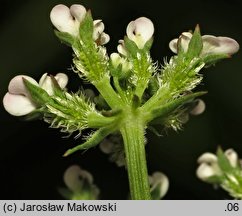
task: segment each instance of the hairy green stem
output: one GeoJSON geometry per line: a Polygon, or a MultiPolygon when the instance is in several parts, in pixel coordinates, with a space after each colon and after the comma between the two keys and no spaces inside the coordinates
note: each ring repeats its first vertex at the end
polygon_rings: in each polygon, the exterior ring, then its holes
{"type": "Polygon", "coordinates": [[[122,103],[122,101],[120,97],[115,91],[111,85],[110,82],[110,78],[106,77],[99,81],[94,83],[95,86],[105,100],[112,109],[119,108],[122,103]]]}
{"type": "Polygon", "coordinates": [[[145,129],[144,125],[141,120],[141,116],[130,113],[129,117],[129,121],[126,121],[120,130],[124,141],[124,146],[128,173],[130,190],[131,195],[131,199],[136,200],[151,200],[149,181],[148,183],[148,178],[147,165],[145,151],[145,136],[144,138],[145,129]]]}

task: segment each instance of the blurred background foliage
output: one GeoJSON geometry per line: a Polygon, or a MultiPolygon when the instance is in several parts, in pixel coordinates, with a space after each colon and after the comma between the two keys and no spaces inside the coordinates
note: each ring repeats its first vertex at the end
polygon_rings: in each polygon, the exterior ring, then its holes
{"type": "MultiPolygon", "coordinates": [[[[66,72],[70,78],[69,90],[76,91],[81,86],[90,87],[70,71],[72,63],[72,54],[70,49],[58,41],[53,32],[53,28],[49,19],[49,13],[54,5],[61,3],[69,6],[74,3],[79,3],[92,10],[93,17],[104,21],[107,33],[111,36],[111,40],[107,46],[109,53],[116,51],[117,42],[124,36],[127,24],[132,20],[140,16],[148,16],[154,23],[155,27],[154,44],[151,52],[154,59],[163,62],[163,57],[173,55],[168,47],[169,41],[177,36],[183,31],[194,29],[196,23],[200,24],[202,33],[232,37],[242,44],[242,6],[240,0],[200,0],[188,1],[122,0],[84,0],[80,1],[66,0],[42,0],[8,1],[1,1],[0,38],[1,47],[0,52],[0,99],[6,93],[8,84],[11,78],[19,74],[25,74],[38,79],[45,72],[51,73],[66,72]]],[[[207,151],[215,152],[219,144],[224,149],[233,148],[242,156],[242,50],[232,58],[219,63],[214,67],[204,70],[204,80],[199,89],[208,90],[208,94],[202,97],[206,104],[206,112],[199,116],[192,117],[188,123],[184,125],[184,130],[177,133],[172,131],[165,132],[162,137],[158,137],[148,131],[147,157],[150,174],[154,171],[162,171],[169,176],[170,188],[165,199],[230,199],[227,194],[219,190],[214,190],[212,186],[202,182],[195,176],[198,156],[207,151]]],[[[102,153],[98,148],[92,149],[82,154],[78,153],[67,158],[62,157],[63,152],[75,144],[79,144],[81,139],[76,140],[72,137],[68,139],[62,137],[58,130],[50,129],[46,123],[39,121],[27,122],[9,115],[3,108],[1,103],[0,112],[1,134],[0,138],[1,146],[0,162],[1,176],[0,199],[62,199],[56,189],[64,184],[62,178],[65,169],[72,164],[78,164],[93,174],[95,182],[101,190],[101,199],[126,199],[128,191],[128,181],[124,168],[117,168],[115,164],[108,161],[108,156],[102,153]]]]}

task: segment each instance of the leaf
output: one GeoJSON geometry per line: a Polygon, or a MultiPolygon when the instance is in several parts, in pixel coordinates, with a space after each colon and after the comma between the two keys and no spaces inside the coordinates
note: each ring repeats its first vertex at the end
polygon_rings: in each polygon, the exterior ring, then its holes
{"type": "Polygon", "coordinates": [[[198,57],[200,54],[203,48],[203,43],[202,38],[200,33],[200,29],[198,25],[197,25],[194,32],[189,44],[187,53],[187,57],[190,59],[195,58],[193,57],[198,57]]]}
{"type": "Polygon", "coordinates": [[[203,59],[202,59],[205,64],[206,64],[205,67],[209,67],[209,66],[213,65],[220,60],[225,59],[231,57],[227,54],[209,54],[205,56],[204,55],[203,59]]]}
{"type": "Polygon", "coordinates": [[[71,47],[74,43],[75,39],[71,34],[64,32],[60,32],[56,30],[54,30],[55,35],[59,38],[61,42],[62,42],[68,46],[69,46],[71,47]]]}
{"type": "Polygon", "coordinates": [[[170,114],[178,108],[182,106],[186,103],[190,102],[197,97],[201,96],[207,93],[208,92],[200,91],[202,92],[198,92],[184,96],[181,97],[170,102],[166,103],[166,104],[152,110],[151,113],[151,120],[152,120],[159,117],[160,118],[168,116],[170,114]]]}
{"type": "Polygon", "coordinates": [[[40,87],[33,84],[24,78],[23,77],[23,81],[28,91],[29,92],[32,99],[37,105],[43,105],[47,103],[51,103],[52,101],[52,99],[44,89],[40,88],[40,87]]]}
{"type": "Polygon", "coordinates": [[[103,139],[111,133],[115,131],[116,129],[116,127],[112,125],[112,126],[105,127],[101,128],[93,133],[90,137],[86,142],[75,147],[66,151],[63,156],[65,157],[70,155],[77,151],[84,150],[86,150],[90,148],[94,147],[100,143],[103,139]]]}

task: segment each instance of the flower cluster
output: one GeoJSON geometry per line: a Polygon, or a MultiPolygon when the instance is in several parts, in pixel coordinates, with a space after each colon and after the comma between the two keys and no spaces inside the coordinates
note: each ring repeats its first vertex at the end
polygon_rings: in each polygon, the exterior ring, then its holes
{"type": "MultiPolygon", "coordinates": [[[[202,57],[207,55],[216,54],[224,54],[231,55],[235,53],[239,50],[239,44],[234,39],[227,37],[216,37],[212,35],[203,35],[202,38],[203,47],[201,52],[200,55],[202,57]]],[[[169,44],[170,49],[175,53],[178,53],[181,49],[184,53],[188,51],[189,44],[193,35],[191,32],[184,32],[179,36],[181,37],[172,40],[169,44]]]]}
{"type": "Polygon", "coordinates": [[[65,184],[67,188],[60,188],[59,191],[66,199],[77,200],[97,200],[100,192],[98,188],[93,182],[93,177],[90,172],[87,171],[82,169],[77,165],[73,165],[69,167],[68,167],[64,173],[63,179],[65,184]]]}
{"type": "MultiPolygon", "coordinates": [[[[72,5],[70,8],[62,4],[60,4],[55,6],[52,10],[50,14],[50,18],[53,25],[61,32],[65,32],[75,37],[79,37],[79,28],[85,17],[87,12],[85,7],[81,5],[77,4],[72,5]]],[[[93,37],[94,41],[96,41],[101,45],[103,45],[109,42],[110,38],[108,34],[104,33],[104,25],[102,21],[103,20],[94,20],[93,23],[94,29],[93,33],[93,37]]]]}
{"type": "Polygon", "coordinates": [[[217,184],[230,193],[230,195],[236,198],[242,198],[242,160],[238,156],[237,151],[236,153],[233,149],[229,149],[224,152],[218,148],[217,155],[207,152],[201,155],[198,159],[199,166],[196,173],[199,178],[204,181],[210,183],[217,184]]]}
{"type": "Polygon", "coordinates": [[[57,84],[59,88],[64,89],[68,83],[68,79],[67,75],[63,73],[58,73],[55,77],[51,76],[46,73],[44,74],[43,74],[38,83],[32,78],[28,76],[22,75],[15,76],[10,82],[8,87],[8,91],[5,95],[3,99],[3,104],[6,111],[15,116],[21,116],[26,115],[37,109],[38,105],[32,100],[29,92],[26,87],[24,83],[24,79],[28,80],[28,81],[37,86],[38,86],[46,91],[50,96],[54,94],[54,89],[56,84],[57,84]]]}

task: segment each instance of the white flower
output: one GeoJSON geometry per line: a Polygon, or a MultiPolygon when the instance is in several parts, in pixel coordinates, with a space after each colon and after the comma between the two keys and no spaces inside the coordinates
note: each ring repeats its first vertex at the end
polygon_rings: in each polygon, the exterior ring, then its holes
{"type": "Polygon", "coordinates": [[[71,165],[64,173],[64,177],[63,175],[64,182],[69,190],[72,192],[73,192],[74,197],[80,197],[82,194],[83,198],[91,198],[89,197],[96,198],[100,194],[99,190],[93,183],[93,178],[91,174],[87,171],[82,169],[77,165],[71,165]],[[90,196],[86,197],[86,193],[90,193],[90,196]]]}
{"type": "Polygon", "coordinates": [[[122,67],[122,71],[125,72],[129,72],[127,71],[131,70],[132,65],[131,64],[131,63],[126,60],[127,59],[121,57],[118,53],[112,53],[110,56],[111,61],[113,66],[115,67],[113,68],[117,68],[120,64],[122,67]]]}
{"type": "MultiPolygon", "coordinates": [[[[53,95],[54,91],[53,81],[52,81],[51,77],[47,75],[47,73],[46,73],[44,74],[43,74],[39,82],[39,84],[32,78],[28,76],[22,75],[15,76],[10,82],[8,87],[8,91],[5,95],[3,99],[3,104],[6,111],[15,116],[22,116],[28,114],[33,111],[37,108],[35,103],[32,101],[27,89],[26,88],[23,81],[23,78],[26,79],[33,84],[42,88],[50,95],[53,95]]],[[[68,79],[67,75],[62,73],[59,73],[54,77],[59,85],[62,89],[67,85],[68,79]]]]}
{"type": "Polygon", "coordinates": [[[148,41],[152,38],[154,31],[154,26],[151,20],[145,17],[142,17],[130,22],[127,27],[126,32],[129,39],[135,42],[138,47],[138,48],[142,49],[147,41],[148,41]]]}
{"type": "Polygon", "coordinates": [[[207,179],[210,177],[215,176],[217,176],[221,174],[221,171],[218,165],[217,158],[217,156],[211,153],[204,153],[198,158],[198,162],[200,165],[198,168],[196,173],[198,177],[199,178],[205,181],[207,179]]]}
{"type": "MultiPolygon", "coordinates": [[[[62,4],[58,4],[60,5],[57,5],[51,10],[50,17],[52,24],[61,32],[65,32],[70,34],[74,36],[74,37],[78,37],[79,33],[79,30],[81,22],[83,21],[85,17],[87,12],[85,7],[81,5],[77,4],[72,5],[70,8],[62,4]]],[[[98,44],[101,45],[105,44],[109,42],[110,38],[108,34],[104,33],[104,25],[102,21],[103,20],[94,20],[93,23],[94,27],[93,34],[93,38],[95,42],[96,40],[98,44]]]]}
{"type": "Polygon", "coordinates": [[[50,17],[52,24],[61,32],[66,32],[74,36],[77,36],[79,32],[79,28],[80,24],[83,20],[86,14],[86,10],[84,6],[76,4],[73,5],[69,8],[66,6],[62,4],[58,4],[60,5],[57,5],[51,10],[50,17]]]}
{"type": "Polygon", "coordinates": [[[94,24],[93,37],[94,41],[97,41],[99,45],[103,45],[109,42],[110,38],[110,36],[108,34],[104,33],[104,22],[103,24],[102,20],[94,20],[94,24]]]}
{"type": "Polygon", "coordinates": [[[126,55],[128,54],[124,44],[124,40],[119,40],[118,43],[119,41],[119,45],[117,47],[118,52],[122,55],[124,56],[128,56],[126,55]]]}
{"type": "MultiPolygon", "coordinates": [[[[224,54],[231,55],[235,53],[239,50],[239,44],[234,39],[227,37],[220,37],[222,36],[217,37],[210,35],[203,35],[202,38],[203,44],[203,48],[200,55],[205,56],[209,54],[224,54]]],[[[178,45],[180,42],[180,45],[184,51],[185,53],[188,49],[188,46],[192,37],[192,33],[188,32],[184,32],[179,36],[181,37],[172,40],[169,44],[170,49],[175,53],[179,52],[178,51],[178,45]]]]}
{"type": "Polygon", "coordinates": [[[162,199],[160,198],[164,197],[167,192],[169,188],[169,181],[167,176],[161,172],[155,172],[151,175],[153,176],[149,176],[149,182],[151,186],[151,192],[155,190],[157,190],[159,191],[157,199],[162,199]]]}
{"type": "MultiPolygon", "coordinates": [[[[213,176],[217,176],[221,175],[222,172],[218,164],[218,161],[217,156],[211,153],[204,153],[198,158],[198,162],[200,165],[197,170],[197,176],[201,179],[205,181],[206,181],[206,179],[213,176]]],[[[224,153],[225,157],[226,156],[232,167],[236,167],[239,163],[239,161],[238,154],[232,149],[227,149],[224,153]]]]}

